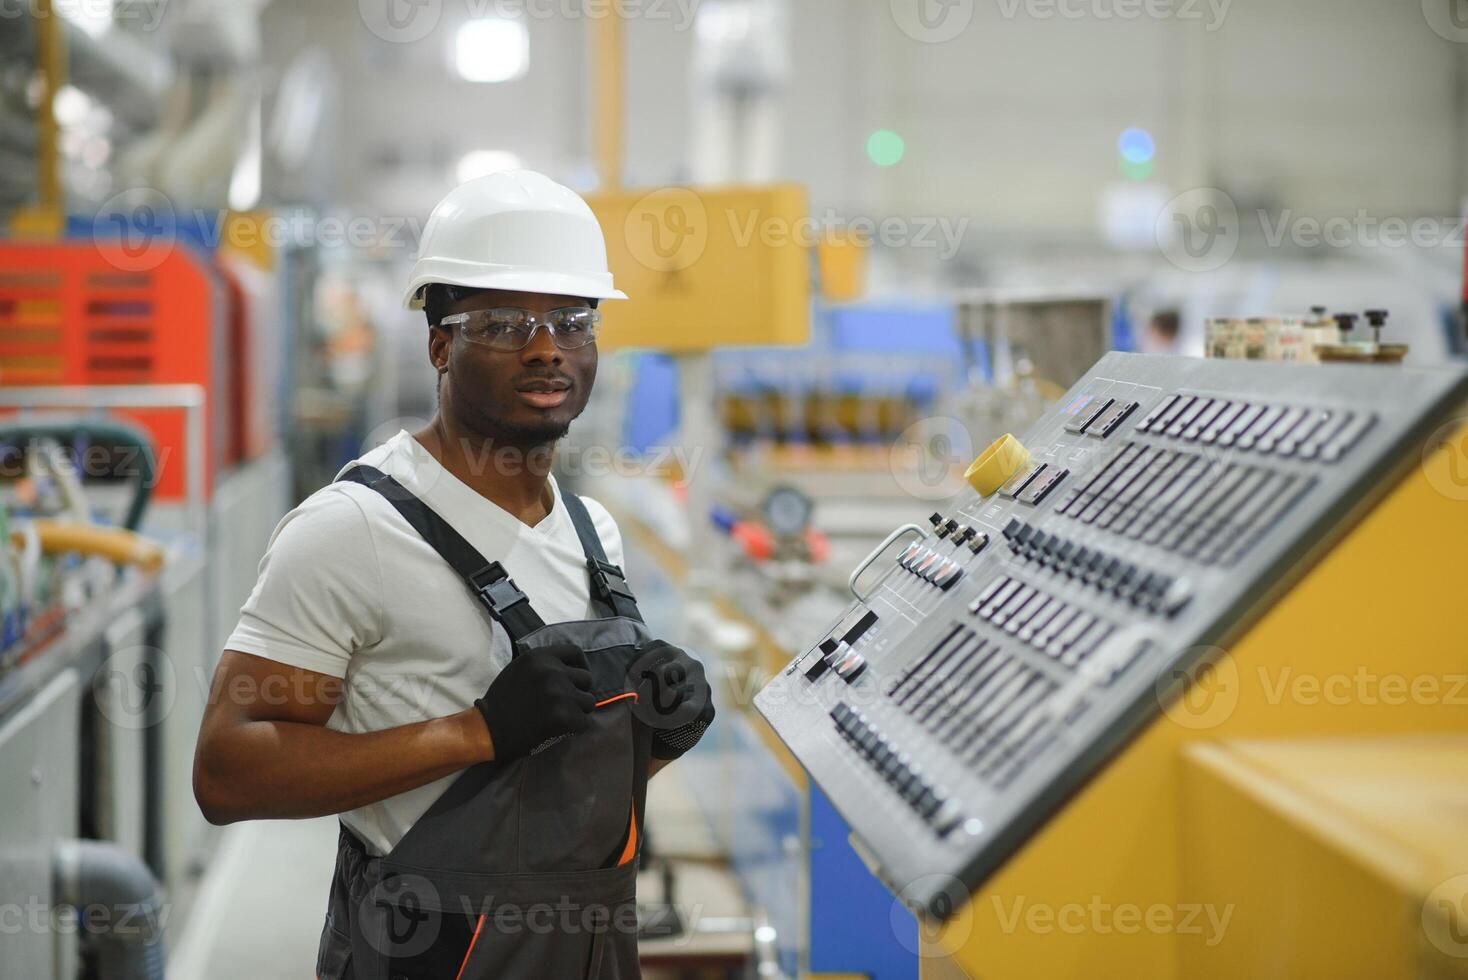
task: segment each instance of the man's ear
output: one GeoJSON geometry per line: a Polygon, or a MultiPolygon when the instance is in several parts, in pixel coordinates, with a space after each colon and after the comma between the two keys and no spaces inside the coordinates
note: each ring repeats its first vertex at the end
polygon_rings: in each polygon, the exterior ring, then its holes
{"type": "Polygon", "coordinates": [[[447,369],[452,339],[452,332],[439,327],[429,327],[428,351],[431,362],[439,374],[444,373],[447,369]]]}

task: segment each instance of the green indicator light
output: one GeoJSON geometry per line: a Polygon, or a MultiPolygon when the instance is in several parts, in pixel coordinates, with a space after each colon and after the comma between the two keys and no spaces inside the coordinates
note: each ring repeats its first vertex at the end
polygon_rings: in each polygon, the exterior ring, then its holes
{"type": "Polygon", "coordinates": [[[1120,165],[1122,173],[1129,179],[1137,181],[1145,181],[1153,175],[1153,165],[1150,160],[1138,162],[1122,158],[1120,165]]]}
{"type": "Polygon", "coordinates": [[[877,130],[870,135],[867,142],[867,153],[872,162],[880,166],[893,166],[901,160],[905,151],[905,144],[901,136],[891,130],[877,130]]]}

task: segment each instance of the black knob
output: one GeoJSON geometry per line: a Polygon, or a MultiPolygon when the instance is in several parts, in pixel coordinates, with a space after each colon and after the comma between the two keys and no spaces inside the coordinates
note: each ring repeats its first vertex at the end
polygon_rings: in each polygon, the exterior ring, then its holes
{"type": "Polygon", "coordinates": [[[1358,318],[1357,314],[1351,313],[1336,313],[1334,318],[1343,337],[1351,332],[1358,318]]]}
{"type": "Polygon", "coordinates": [[[942,524],[944,519],[941,514],[936,512],[929,516],[930,523],[936,528],[942,524]]]}
{"type": "Polygon", "coordinates": [[[1373,331],[1373,341],[1379,345],[1381,333],[1390,312],[1384,309],[1370,309],[1363,312],[1373,331]]]}
{"type": "Polygon", "coordinates": [[[1310,310],[1313,315],[1318,318],[1323,318],[1327,312],[1328,307],[1324,305],[1315,305],[1310,307],[1310,310]]]}

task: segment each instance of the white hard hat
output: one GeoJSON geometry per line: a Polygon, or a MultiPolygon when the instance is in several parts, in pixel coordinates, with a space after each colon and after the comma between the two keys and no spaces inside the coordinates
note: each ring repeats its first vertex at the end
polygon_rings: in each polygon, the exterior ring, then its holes
{"type": "Polygon", "coordinates": [[[425,228],[404,301],[406,309],[422,310],[424,286],[435,283],[602,299],[626,299],[626,295],[615,287],[608,267],[603,233],[591,209],[576,192],[532,170],[508,170],[476,178],[457,186],[435,207],[425,228]]]}

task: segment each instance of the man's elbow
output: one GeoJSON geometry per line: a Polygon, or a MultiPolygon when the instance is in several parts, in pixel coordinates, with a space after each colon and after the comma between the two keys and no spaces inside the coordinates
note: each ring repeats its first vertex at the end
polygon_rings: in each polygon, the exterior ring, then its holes
{"type": "Polygon", "coordinates": [[[209,744],[202,737],[194,761],[192,784],[196,802],[205,818],[210,824],[221,826],[247,819],[249,815],[240,807],[239,800],[228,791],[231,781],[226,773],[222,771],[209,744]]]}

